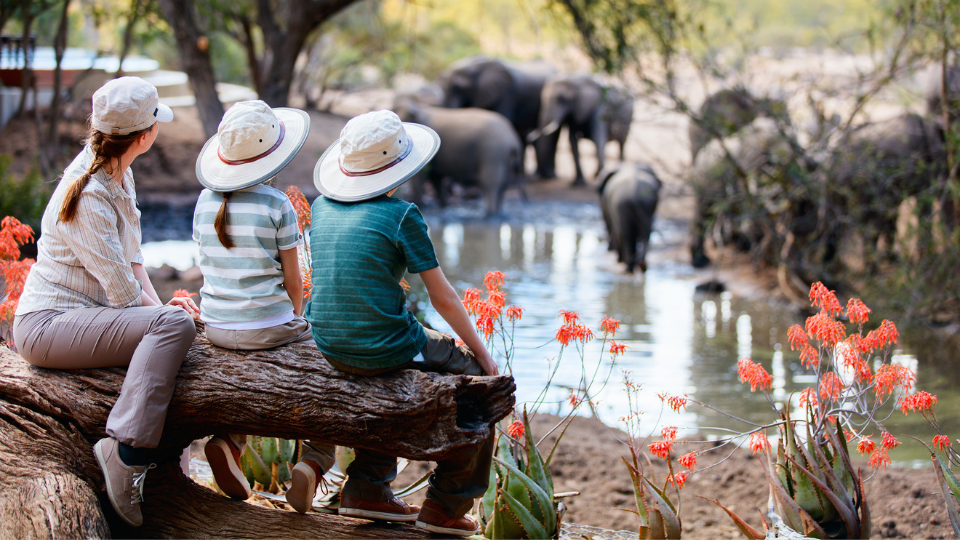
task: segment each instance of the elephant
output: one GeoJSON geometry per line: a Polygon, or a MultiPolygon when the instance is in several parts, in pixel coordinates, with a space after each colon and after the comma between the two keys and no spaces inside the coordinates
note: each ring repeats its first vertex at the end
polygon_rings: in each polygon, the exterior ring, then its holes
{"type": "Polygon", "coordinates": [[[598,175],[600,185],[598,189],[602,214],[608,234],[608,249],[618,251],[618,261],[626,264],[628,274],[632,273],[637,265],[644,274],[647,268],[645,259],[652,230],[653,220],[659,198],[661,182],[651,168],[644,164],[621,164],[603,169],[598,175]]]}
{"type": "Polygon", "coordinates": [[[780,119],[789,124],[786,106],[783,101],[773,98],[757,98],[744,88],[722,89],[707,97],[698,112],[699,123],[691,119],[688,129],[691,151],[691,163],[695,162],[700,151],[713,139],[728,137],[751,123],[757,118],[763,116],[780,119]]]}
{"type": "Polygon", "coordinates": [[[437,79],[437,83],[444,93],[442,105],[449,108],[479,108],[497,112],[509,120],[526,148],[528,135],[537,127],[541,105],[541,93],[547,78],[556,71],[553,67],[545,63],[512,64],[483,56],[476,56],[463,59],[455,63],[437,79]]]}
{"type": "Polygon", "coordinates": [[[486,213],[487,217],[500,212],[504,191],[511,186],[516,186],[520,189],[523,200],[527,199],[523,182],[524,177],[521,170],[523,146],[511,124],[500,114],[479,108],[451,109],[424,105],[411,100],[400,100],[393,108],[403,121],[426,125],[438,133],[441,143],[437,154],[425,168],[413,178],[413,200],[418,204],[422,202],[423,184],[428,179],[436,190],[441,206],[446,206],[446,182],[453,182],[468,187],[477,187],[483,192],[486,200],[486,213]]]}
{"type": "Polygon", "coordinates": [[[593,141],[597,147],[598,171],[603,169],[605,161],[604,150],[609,134],[611,120],[615,115],[614,110],[630,115],[630,119],[620,119],[619,123],[628,127],[622,131],[624,141],[632,116],[632,98],[629,107],[625,105],[626,100],[619,91],[613,93],[588,75],[563,75],[550,78],[544,86],[541,100],[542,104],[538,129],[530,136],[537,139],[537,150],[542,178],[555,178],[555,156],[561,128],[567,127],[576,170],[575,186],[586,185],[581,167],[577,142],[584,136],[593,141]],[[607,96],[616,99],[619,106],[614,108],[607,96]]]}
{"type": "MultiPolygon", "coordinates": [[[[942,68],[938,66],[933,66],[934,72],[928,78],[924,94],[928,115],[937,121],[942,121],[943,109],[942,104],[943,92],[942,83],[943,79],[942,68]]],[[[949,117],[951,123],[956,122],[960,116],[960,65],[950,65],[946,71],[947,79],[946,92],[946,98],[948,103],[949,117]]]]}
{"type": "MultiPolygon", "coordinates": [[[[864,244],[873,250],[882,238],[888,250],[896,236],[896,225],[900,204],[908,198],[919,195],[933,187],[946,168],[946,149],[945,136],[941,124],[912,113],[905,113],[887,120],[867,123],[856,127],[844,138],[839,141],[826,166],[829,175],[830,229],[834,241],[828,244],[835,249],[841,235],[852,226],[859,228],[864,234],[864,244]]],[[[929,203],[921,199],[920,216],[932,212],[929,203]]]]}
{"type": "Polygon", "coordinates": [[[630,93],[623,89],[611,86],[606,89],[605,100],[606,104],[604,116],[607,122],[607,140],[619,142],[619,161],[624,162],[624,149],[633,118],[634,98],[630,93]]]}
{"type": "Polygon", "coordinates": [[[705,237],[711,229],[724,241],[744,247],[755,246],[762,235],[755,224],[758,218],[775,214],[783,221],[788,222],[791,230],[800,233],[807,233],[816,226],[808,222],[815,216],[810,201],[803,195],[797,195],[806,169],[799,165],[802,161],[774,121],[768,118],[757,118],[738,132],[725,138],[711,141],[698,154],[688,180],[694,193],[695,207],[690,233],[691,264],[700,269],[711,263],[704,250],[705,237]]]}

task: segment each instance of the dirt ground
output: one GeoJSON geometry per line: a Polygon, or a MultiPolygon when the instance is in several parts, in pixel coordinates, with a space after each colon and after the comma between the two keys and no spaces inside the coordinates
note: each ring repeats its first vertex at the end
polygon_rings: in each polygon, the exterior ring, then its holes
{"type": "MultiPolygon", "coordinates": [[[[635,507],[631,482],[620,456],[628,453],[621,433],[593,419],[575,418],[550,467],[557,491],[577,491],[581,494],[566,499],[566,522],[615,530],[637,531],[636,517],[627,511],[635,507]]],[[[702,498],[718,499],[759,529],[758,510],[766,508],[767,489],[759,463],[747,452],[739,452],[715,468],[707,468],[717,457],[701,456],[700,471],[689,478],[683,493],[681,517],[686,538],[740,538],[738,530],[721,510],[702,498]]],[[[879,472],[867,485],[874,538],[943,538],[953,536],[941,494],[930,468],[915,470],[892,468],[879,472]]],[[[177,108],[174,122],[162,126],[153,150],[136,160],[134,169],[140,201],[192,206],[201,189],[194,176],[195,159],[205,141],[196,114],[191,109],[177,108]]],[[[665,184],[657,217],[683,221],[690,217],[692,198],[676,172],[684,167],[685,127],[674,116],[637,115],[627,148],[627,158],[648,161],[656,168],[664,160],[672,164],[660,172],[665,184]]],[[[318,194],[311,183],[314,164],[324,149],[336,139],[349,114],[363,113],[354,106],[335,109],[342,115],[311,112],[312,129],[304,148],[283,173],[276,186],[298,185],[310,201],[318,194]]],[[[697,272],[698,280],[718,279],[737,295],[751,297],[777,295],[774,276],[768,272],[757,273],[747,262],[727,255],[718,269],[697,272]]],[[[559,179],[528,183],[530,200],[596,201],[595,189],[570,189],[573,170],[568,148],[562,142],[557,161],[559,179]]],[[[16,156],[15,172],[30,166],[31,149],[38,143],[32,121],[14,121],[0,133],[0,152],[16,156]]],[[[181,286],[196,292],[202,283],[198,271],[179,273],[170,268],[152,272],[154,284],[164,301],[181,286]]],[[[70,155],[78,151],[84,128],[77,122],[64,126],[64,132],[75,144],[70,155]]],[[[397,486],[420,477],[429,465],[416,462],[399,477],[397,486]]],[[[636,532],[617,535],[585,529],[567,534],[567,538],[628,537],[636,532]]],[[[596,171],[595,151],[585,143],[581,150],[586,172],[596,171]]],[[[685,261],[689,257],[683,245],[658,253],[658,257],[685,261]]],[[[535,419],[533,431],[544,434],[558,418],[541,415],[535,419]]],[[[423,500],[421,494],[408,497],[412,504],[423,500]]],[[[615,158],[614,145],[609,146],[609,158],[615,158]]]]}

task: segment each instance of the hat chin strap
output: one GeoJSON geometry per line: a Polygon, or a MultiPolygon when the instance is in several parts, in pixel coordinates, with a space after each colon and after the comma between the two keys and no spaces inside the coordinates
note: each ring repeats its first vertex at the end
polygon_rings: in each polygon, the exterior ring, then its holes
{"type": "Polygon", "coordinates": [[[339,168],[343,174],[349,177],[359,177],[373,175],[384,171],[396,165],[409,155],[413,147],[413,141],[408,136],[408,143],[404,151],[395,159],[391,162],[385,165],[375,169],[367,171],[355,172],[350,172],[343,167],[342,158],[338,160],[339,168]]]}
{"type": "Polygon", "coordinates": [[[282,120],[277,119],[280,125],[280,133],[278,139],[274,145],[264,152],[256,156],[240,160],[231,160],[224,157],[221,152],[221,147],[218,146],[217,151],[217,155],[222,162],[228,165],[239,165],[254,162],[274,152],[281,144],[284,138],[285,132],[285,126],[282,120]]]}

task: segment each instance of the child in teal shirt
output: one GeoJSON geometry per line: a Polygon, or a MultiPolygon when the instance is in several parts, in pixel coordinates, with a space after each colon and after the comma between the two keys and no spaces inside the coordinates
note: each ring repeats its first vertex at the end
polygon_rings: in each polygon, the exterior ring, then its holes
{"type": "MultiPolygon", "coordinates": [[[[323,155],[315,168],[314,181],[322,195],[313,203],[311,237],[313,294],[306,314],[318,347],[330,364],[339,370],[371,376],[402,368],[466,375],[497,375],[499,370],[481,341],[459,297],[442,273],[418,206],[390,196],[433,157],[440,143],[437,134],[425,126],[403,122],[391,111],[377,111],[358,116],[347,123],[338,139],[323,155]],[[452,337],[424,328],[405,307],[405,294],[399,283],[405,272],[420,274],[432,304],[467,346],[460,348],[452,337]]],[[[491,436],[476,446],[460,450],[436,465],[422,510],[395,498],[389,484],[396,477],[397,457],[366,449],[357,449],[355,461],[348,467],[339,514],[388,521],[416,521],[417,526],[436,533],[469,536],[479,531],[477,519],[466,514],[487,489],[493,450],[493,431],[491,436]]]]}

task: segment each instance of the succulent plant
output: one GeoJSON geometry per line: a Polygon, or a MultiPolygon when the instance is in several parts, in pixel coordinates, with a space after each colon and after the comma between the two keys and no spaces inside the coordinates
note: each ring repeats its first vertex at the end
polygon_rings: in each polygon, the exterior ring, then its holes
{"type": "MultiPolygon", "coordinates": [[[[824,423],[822,431],[817,434],[811,426],[815,423],[813,410],[808,405],[806,422],[791,420],[788,406],[781,414],[780,436],[775,467],[764,467],[771,489],[771,508],[786,527],[812,538],[869,538],[871,523],[869,509],[863,493],[862,477],[853,467],[849,457],[844,430],[838,422],[833,429],[829,421],[824,423]],[[797,427],[805,424],[805,436],[801,438],[797,427]]],[[[764,538],[764,534],[752,528],[734,513],[713,501],[726,511],[748,538],[764,538]]]]}
{"type": "Polygon", "coordinates": [[[527,415],[524,410],[521,433],[511,431],[523,438],[522,442],[501,431],[498,437],[488,489],[481,500],[480,517],[484,537],[492,540],[510,538],[558,538],[561,518],[565,508],[562,502],[556,502],[552,479],[547,469],[553,450],[545,461],[541,455],[532,436],[527,415]]]}
{"type": "Polygon", "coordinates": [[[950,521],[956,535],[960,538],[960,483],[950,469],[948,462],[945,462],[942,458],[931,451],[931,455],[934,470],[937,475],[939,485],[945,501],[950,521]]]}
{"type": "Polygon", "coordinates": [[[268,437],[248,436],[247,444],[241,457],[241,463],[244,474],[256,491],[264,491],[275,494],[284,489],[285,483],[290,481],[292,468],[295,463],[296,455],[297,441],[268,437]]]}
{"type": "MultiPolygon", "coordinates": [[[[623,458],[630,473],[633,485],[639,525],[639,539],[681,539],[682,527],[677,508],[671,503],[666,493],[666,484],[662,490],[656,486],[643,472],[639,464],[639,457],[634,448],[630,447],[633,461],[632,463],[623,458]]],[[[672,477],[672,466],[670,464],[672,477]]]]}

